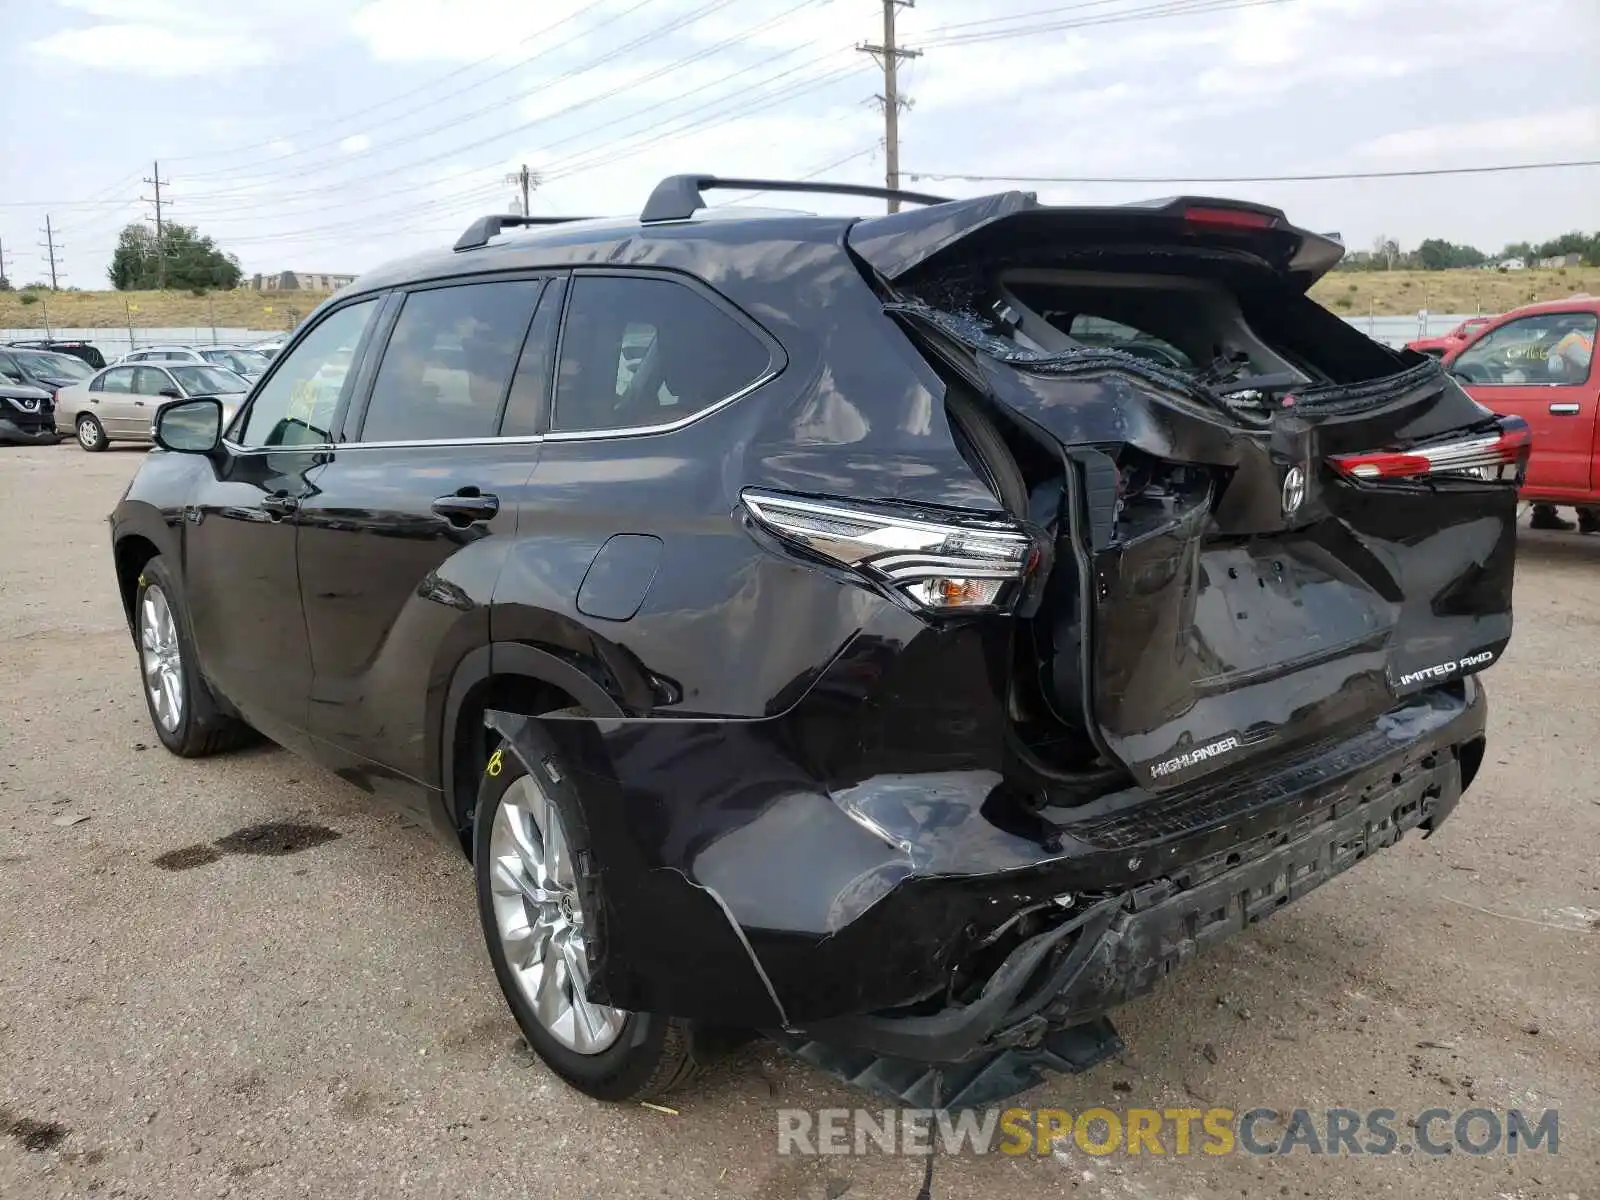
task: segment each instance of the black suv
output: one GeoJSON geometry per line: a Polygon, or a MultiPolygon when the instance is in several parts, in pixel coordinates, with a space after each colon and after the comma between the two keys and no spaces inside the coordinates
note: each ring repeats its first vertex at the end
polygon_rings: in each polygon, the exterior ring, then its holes
{"type": "Polygon", "coordinates": [[[680,175],[662,182],[639,218],[571,221],[485,217],[445,251],[377,269],[303,323],[226,431],[215,399],[178,400],[160,409],[152,452],[111,517],[115,563],[158,737],[177,755],[209,754],[256,730],[427,819],[471,855],[490,958],[516,1020],[554,1071],[597,1098],[647,1097],[692,1074],[706,1030],[761,1029],[823,1066],[911,1098],[971,1099],[1021,1087],[1045,1067],[1086,1067],[1118,1045],[1105,1014],[1207,945],[1244,928],[1413,829],[1436,830],[1474,778],[1484,755],[1485,700],[1475,674],[1499,658],[1510,637],[1516,493],[1528,452],[1527,426],[1479,407],[1430,359],[1380,346],[1305,296],[1342,250],[1265,207],[1206,198],[1092,209],[1049,207],[1020,192],[961,201],[893,192],[919,208],[863,219],[706,209],[702,189],[883,191],[680,175]]]}
{"type": "Polygon", "coordinates": [[[8,344],[13,347],[46,351],[68,355],[78,359],[96,370],[104,368],[107,364],[103,353],[91,343],[73,340],[43,339],[16,340],[8,344]]]}

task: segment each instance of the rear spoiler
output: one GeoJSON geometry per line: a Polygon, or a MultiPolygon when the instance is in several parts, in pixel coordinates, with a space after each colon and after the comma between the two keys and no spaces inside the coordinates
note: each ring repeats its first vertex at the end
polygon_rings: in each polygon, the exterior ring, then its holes
{"type": "Polygon", "coordinates": [[[1013,191],[862,220],[852,226],[848,236],[850,248],[887,280],[894,281],[940,257],[950,255],[959,243],[966,255],[999,254],[1025,246],[1043,250],[1054,245],[1092,245],[1128,241],[1186,242],[1239,249],[1262,259],[1304,290],[1339,262],[1345,250],[1338,240],[1294,227],[1280,209],[1233,200],[1188,196],[1101,207],[1040,205],[1034,193],[1013,191]]]}

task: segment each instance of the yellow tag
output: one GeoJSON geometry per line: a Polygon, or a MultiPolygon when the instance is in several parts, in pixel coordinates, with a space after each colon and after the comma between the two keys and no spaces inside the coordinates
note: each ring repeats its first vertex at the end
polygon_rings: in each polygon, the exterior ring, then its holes
{"type": "Polygon", "coordinates": [[[497,749],[490,758],[486,767],[486,774],[490,777],[496,777],[501,773],[503,765],[503,750],[497,749]]]}

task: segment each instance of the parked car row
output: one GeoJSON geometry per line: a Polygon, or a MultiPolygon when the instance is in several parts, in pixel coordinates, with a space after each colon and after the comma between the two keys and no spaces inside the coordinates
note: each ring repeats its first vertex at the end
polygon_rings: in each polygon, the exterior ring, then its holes
{"type": "Polygon", "coordinates": [[[158,345],[139,348],[108,364],[97,347],[81,342],[43,339],[0,345],[0,444],[53,444],[63,435],[73,435],[84,450],[97,451],[114,441],[150,442],[154,412],[163,401],[204,395],[218,397],[229,416],[252,384],[263,375],[281,343],[264,342],[265,353],[243,345],[158,345]]]}

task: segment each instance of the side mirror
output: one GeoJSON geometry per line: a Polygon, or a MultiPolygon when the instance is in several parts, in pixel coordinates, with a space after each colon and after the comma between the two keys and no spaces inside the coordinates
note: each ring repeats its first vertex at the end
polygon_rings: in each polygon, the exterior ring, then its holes
{"type": "Polygon", "coordinates": [[[206,397],[166,403],[157,410],[153,427],[154,440],[159,447],[167,451],[211,455],[220,448],[223,423],[223,408],[220,399],[206,397]]]}
{"type": "Polygon", "coordinates": [[[160,397],[172,399],[181,399],[183,394],[178,390],[174,388],[161,389],[158,393],[160,397]]]}

